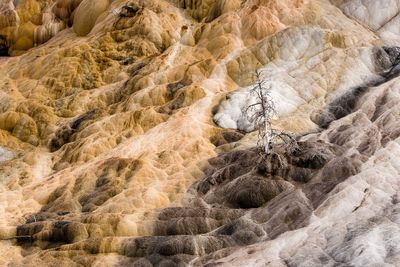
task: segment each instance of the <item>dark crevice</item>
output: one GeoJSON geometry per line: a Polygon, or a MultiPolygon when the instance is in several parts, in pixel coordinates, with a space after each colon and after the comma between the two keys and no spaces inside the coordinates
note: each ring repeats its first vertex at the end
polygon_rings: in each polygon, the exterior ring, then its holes
{"type": "Polygon", "coordinates": [[[75,119],[69,124],[61,127],[57,130],[54,137],[50,140],[50,144],[49,144],[51,152],[57,151],[59,149],[65,144],[71,142],[71,139],[73,135],[79,131],[79,129],[83,123],[88,121],[94,118],[98,112],[98,110],[93,110],[79,116],[75,119]]]}
{"type": "Polygon", "coordinates": [[[9,53],[9,48],[6,38],[2,36],[0,36],[0,57],[6,57],[10,56],[9,53]]]}

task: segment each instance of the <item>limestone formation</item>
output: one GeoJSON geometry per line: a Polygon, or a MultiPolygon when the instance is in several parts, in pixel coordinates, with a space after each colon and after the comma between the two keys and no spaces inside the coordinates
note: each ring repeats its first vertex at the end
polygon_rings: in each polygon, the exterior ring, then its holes
{"type": "Polygon", "coordinates": [[[79,36],[84,36],[88,34],[94,26],[99,16],[109,7],[110,1],[108,0],[83,0],[76,10],[74,15],[73,26],[75,33],[79,36]]]}
{"type": "Polygon", "coordinates": [[[399,266],[400,258],[400,175],[400,111],[400,71],[399,2],[395,0],[216,0],[42,0],[3,1],[0,7],[0,266],[337,266],[399,266]],[[294,133],[299,146],[290,148],[277,143],[275,155],[259,156],[256,128],[242,110],[256,101],[249,91],[254,85],[256,70],[261,70],[276,106],[277,115],[272,122],[274,128],[294,133]]]}

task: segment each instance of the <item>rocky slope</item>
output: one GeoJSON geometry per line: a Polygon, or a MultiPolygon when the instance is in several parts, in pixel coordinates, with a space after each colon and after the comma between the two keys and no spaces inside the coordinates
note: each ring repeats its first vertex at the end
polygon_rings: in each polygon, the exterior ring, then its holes
{"type": "Polygon", "coordinates": [[[0,3],[0,152],[0,265],[9,266],[361,266],[400,266],[400,77],[400,42],[399,21],[400,1],[396,0],[138,0],[25,0],[17,1],[5,0],[0,3]],[[273,156],[261,164],[256,148],[257,138],[254,125],[241,111],[256,101],[249,91],[255,85],[255,70],[260,70],[278,110],[273,127],[296,133],[300,149],[277,148],[278,154],[287,163],[283,168],[273,156]]]}

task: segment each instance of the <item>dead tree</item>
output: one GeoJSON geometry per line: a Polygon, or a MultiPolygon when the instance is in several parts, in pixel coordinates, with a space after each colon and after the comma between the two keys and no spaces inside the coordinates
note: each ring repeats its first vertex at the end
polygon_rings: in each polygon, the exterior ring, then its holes
{"type": "Polygon", "coordinates": [[[297,143],[293,135],[289,133],[272,128],[272,120],[277,114],[274,102],[271,95],[271,85],[268,85],[265,80],[262,80],[261,73],[258,69],[256,72],[256,85],[251,89],[250,93],[256,97],[256,102],[244,108],[243,112],[251,123],[253,123],[258,131],[258,140],[257,145],[260,149],[263,158],[269,157],[277,159],[279,163],[283,168],[286,162],[279,153],[276,153],[276,145],[283,143],[286,148],[293,148],[297,146],[297,143]]]}

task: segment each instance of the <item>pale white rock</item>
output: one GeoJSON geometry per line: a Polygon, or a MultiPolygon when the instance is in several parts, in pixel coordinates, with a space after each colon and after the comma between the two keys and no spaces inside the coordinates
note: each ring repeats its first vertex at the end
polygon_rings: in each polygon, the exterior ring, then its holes
{"type": "MultiPolygon", "coordinates": [[[[279,48],[276,59],[270,63],[266,57],[259,60],[269,62],[258,69],[262,74],[261,80],[265,81],[265,87],[271,91],[271,96],[276,108],[277,116],[282,118],[296,111],[299,107],[319,98],[326,98],[326,103],[350,88],[368,83],[381,78],[378,74],[379,69],[374,62],[375,58],[372,48],[336,48],[326,43],[327,32],[317,28],[295,28],[273,37],[279,48]]],[[[248,132],[254,130],[254,123],[249,121],[248,117],[245,113],[246,108],[257,102],[257,97],[249,92],[257,85],[255,83],[238,90],[227,96],[220,106],[214,117],[215,122],[221,127],[237,129],[248,132]]],[[[269,41],[265,40],[265,48],[261,44],[260,49],[269,49],[269,41]]]]}
{"type": "Polygon", "coordinates": [[[356,20],[369,29],[377,33],[384,40],[386,44],[391,45],[399,44],[399,23],[400,1],[396,0],[378,0],[380,1],[372,0],[333,0],[332,2],[338,6],[346,15],[356,20]]]}
{"type": "Polygon", "coordinates": [[[5,148],[1,147],[0,148],[0,162],[9,160],[13,158],[14,157],[14,153],[5,148]]]}

